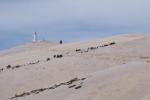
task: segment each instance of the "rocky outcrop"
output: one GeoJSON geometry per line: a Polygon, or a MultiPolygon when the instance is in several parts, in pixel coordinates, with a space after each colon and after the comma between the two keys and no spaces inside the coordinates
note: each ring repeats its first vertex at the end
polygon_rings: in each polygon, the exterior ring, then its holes
{"type": "Polygon", "coordinates": [[[82,88],[83,82],[86,78],[74,78],[70,80],[69,81],[58,84],[54,84],[53,86],[45,88],[43,88],[32,90],[28,92],[24,92],[20,94],[16,94],[12,97],[8,99],[16,99],[20,97],[23,97],[28,96],[34,94],[38,94],[44,91],[48,90],[52,90],[65,85],[66,87],[67,85],[69,89],[70,88],[78,89],[82,88]],[[79,82],[81,83],[79,85],[74,83],[79,82]]]}

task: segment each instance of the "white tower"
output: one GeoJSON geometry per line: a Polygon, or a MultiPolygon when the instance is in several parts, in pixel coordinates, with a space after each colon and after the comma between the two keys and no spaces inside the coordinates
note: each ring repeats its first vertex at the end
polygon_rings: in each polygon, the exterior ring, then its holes
{"type": "Polygon", "coordinates": [[[37,40],[37,33],[35,31],[33,41],[34,42],[38,41],[37,40]]]}

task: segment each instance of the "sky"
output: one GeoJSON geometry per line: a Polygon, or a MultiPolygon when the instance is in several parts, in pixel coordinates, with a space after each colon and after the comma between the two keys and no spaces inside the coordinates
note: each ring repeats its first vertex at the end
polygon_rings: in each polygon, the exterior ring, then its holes
{"type": "Polygon", "coordinates": [[[6,49],[18,45],[31,41],[32,41],[32,36],[35,31],[39,33],[40,39],[44,39],[50,41],[58,41],[61,39],[67,42],[79,41],[84,40],[91,39],[99,37],[114,35],[128,33],[128,34],[137,33],[150,33],[150,27],[149,29],[150,23],[150,0],[0,0],[0,50],[6,49]]]}

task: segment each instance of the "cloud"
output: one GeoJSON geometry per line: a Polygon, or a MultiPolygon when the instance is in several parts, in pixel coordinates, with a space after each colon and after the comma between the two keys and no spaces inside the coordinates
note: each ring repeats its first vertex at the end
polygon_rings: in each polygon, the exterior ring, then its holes
{"type": "Polygon", "coordinates": [[[144,27],[148,25],[149,25],[149,21],[150,15],[148,9],[150,8],[148,5],[149,1],[147,0],[128,0],[124,1],[116,0],[83,0],[33,0],[22,0],[22,2],[18,0],[9,1],[7,0],[2,0],[0,4],[1,11],[0,16],[1,16],[0,21],[0,30],[27,31],[32,31],[37,29],[43,31],[46,29],[43,27],[47,27],[46,31],[47,30],[52,31],[65,31],[70,30],[75,31],[81,30],[88,31],[89,28],[94,31],[95,28],[95,31],[101,31],[111,29],[109,30],[117,31],[117,30],[121,31],[120,28],[124,29],[125,28],[131,28],[138,31],[140,30],[136,28],[141,27],[141,31],[149,31],[149,29],[145,29],[144,27]]]}
{"type": "Polygon", "coordinates": [[[70,39],[72,33],[72,38],[74,38],[75,34],[79,34],[75,36],[86,37],[86,33],[90,38],[92,33],[95,36],[99,35],[119,33],[125,33],[136,32],[134,33],[147,32],[147,34],[150,30],[149,25],[150,27],[150,12],[149,14],[150,5],[149,7],[150,1],[148,0],[94,0],[0,0],[0,37],[11,37],[10,33],[11,34],[28,34],[29,37],[32,32],[37,31],[41,33],[49,34],[56,37],[61,35],[62,33],[62,36],[66,36],[69,34],[70,39]],[[10,35],[5,35],[8,34],[10,35]]]}

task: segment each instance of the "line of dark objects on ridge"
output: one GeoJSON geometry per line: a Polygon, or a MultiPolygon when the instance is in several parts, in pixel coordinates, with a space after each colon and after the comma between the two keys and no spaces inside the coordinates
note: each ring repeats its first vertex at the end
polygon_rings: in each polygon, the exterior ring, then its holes
{"type": "MultiPolygon", "coordinates": [[[[81,84],[78,86],[72,83],[79,81],[83,81],[87,78],[80,78],[82,79],[78,78],[74,78],[69,81],[58,84],[53,84],[55,85],[45,88],[43,88],[32,90],[29,92],[24,92],[20,94],[16,94],[12,97],[8,99],[15,99],[16,98],[28,96],[32,94],[39,94],[41,92],[48,90],[52,90],[64,85],[69,86],[68,88],[73,88],[74,86],[74,89],[79,89],[83,86],[81,84]],[[72,84],[73,84],[73,85],[72,86],[72,84]]],[[[82,82],[81,82],[82,84],[84,83],[82,82]]]]}
{"type": "Polygon", "coordinates": [[[102,47],[106,47],[111,45],[115,45],[116,43],[115,42],[111,42],[111,43],[106,44],[94,47],[89,47],[85,50],[81,49],[77,49],[74,51],[81,53],[85,52],[89,52],[90,50],[94,50],[99,48],[102,47]]]}

